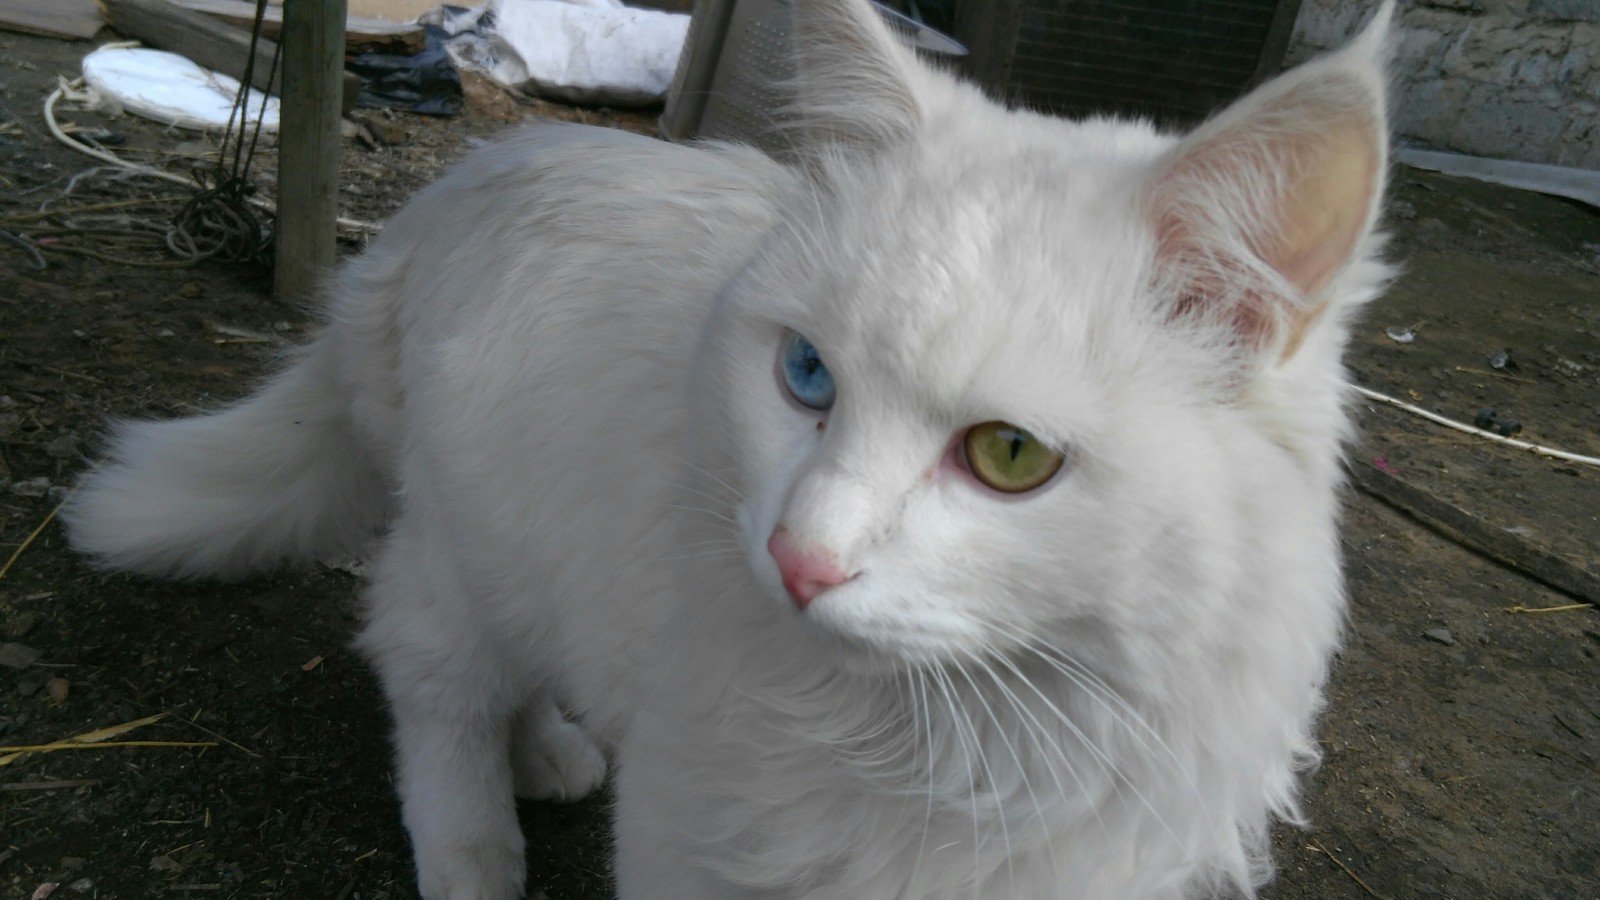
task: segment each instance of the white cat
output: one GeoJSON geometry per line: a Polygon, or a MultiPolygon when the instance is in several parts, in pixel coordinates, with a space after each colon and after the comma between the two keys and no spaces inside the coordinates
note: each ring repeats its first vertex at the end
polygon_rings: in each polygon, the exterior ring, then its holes
{"type": "Polygon", "coordinates": [[[329,324],[283,373],[250,399],[208,417],[120,426],[105,464],[87,475],[66,513],[72,541],[106,567],[160,575],[228,575],[352,550],[381,533],[359,646],[375,665],[395,715],[399,789],[426,899],[518,897],[526,869],[513,796],[576,798],[598,786],[614,753],[618,892],[622,898],[1180,898],[1249,893],[1270,873],[1266,839],[1273,816],[1295,819],[1296,772],[1316,758],[1311,729],[1344,610],[1336,526],[1346,390],[1339,361],[1352,314],[1386,279],[1373,230],[1387,169],[1383,61],[1389,5],[1349,48],[1272,81],[1185,137],[1107,118],[1074,123],[1002,108],[912,58],[861,0],[802,0],[796,4],[802,114],[787,163],[731,146],[681,147],[612,131],[553,125],[527,130],[475,153],[415,199],[335,282],[329,324]]]}

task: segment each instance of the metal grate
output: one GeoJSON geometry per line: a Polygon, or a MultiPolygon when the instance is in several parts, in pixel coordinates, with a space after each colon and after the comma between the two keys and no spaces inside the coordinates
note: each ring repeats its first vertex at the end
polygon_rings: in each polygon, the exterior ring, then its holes
{"type": "Polygon", "coordinates": [[[780,0],[744,0],[734,6],[724,50],[711,83],[711,95],[708,99],[706,121],[702,127],[702,136],[760,145],[766,140],[774,118],[785,102],[785,95],[778,85],[793,72],[790,65],[789,4],[780,0]]]}
{"type": "Polygon", "coordinates": [[[973,73],[994,93],[1033,108],[1069,117],[1108,112],[1142,115],[1166,122],[1184,123],[1196,121],[1279,69],[1300,0],[965,0],[957,9],[957,35],[971,47],[973,73]]]}
{"type": "MultiPolygon", "coordinates": [[[[1278,69],[1301,0],[955,0],[955,34],[970,52],[965,67],[978,81],[1002,98],[1058,115],[1075,116],[1109,112],[1141,115],[1175,125],[1200,119],[1278,69]]],[[[671,139],[706,137],[750,143],[771,150],[780,149],[784,135],[772,128],[787,100],[781,86],[791,73],[789,27],[793,0],[697,0],[688,41],[661,122],[662,132],[671,139]]],[[[949,40],[925,28],[918,33],[949,40]]],[[[919,38],[918,47],[938,52],[919,38]]]]}

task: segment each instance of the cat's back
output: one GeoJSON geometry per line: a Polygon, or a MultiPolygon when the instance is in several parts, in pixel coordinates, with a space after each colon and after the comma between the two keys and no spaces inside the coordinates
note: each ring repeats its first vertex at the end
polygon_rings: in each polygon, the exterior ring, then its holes
{"type": "Polygon", "coordinates": [[[511,132],[468,153],[392,218],[367,251],[342,269],[332,289],[331,315],[345,344],[343,373],[358,398],[358,418],[388,447],[445,437],[432,410],[452,410],[454,432],[478,447],[492,425],[570,415],[576,397],[589,415],[620,417],[646,393],[664,404],[678,386],[700,327],[722,287],[755,251],[775,216],[775,197],[789,178],[782,166],[753,150],[731,146],[683,146],[606,128],[546,122],[511,132]]]}
{"type": "Polygon", "coordinates": [[[743,263],[772,218],[772,196],[786,177],[782,167],[751,149],[726,146],[683,146],[612,129],[562,123],[545,123],[518,129],[471,152],[405,205],[354,268],[398,279],[407,313],[415,324],[451,330],[450,322],[468,323],[491,307],[520,299],[521,313],[568,304],[614,313],[643,286],[654,285],[653,296],[665,300],[674,286],[691,289],[727,276],[720,271],[743,263]]]}

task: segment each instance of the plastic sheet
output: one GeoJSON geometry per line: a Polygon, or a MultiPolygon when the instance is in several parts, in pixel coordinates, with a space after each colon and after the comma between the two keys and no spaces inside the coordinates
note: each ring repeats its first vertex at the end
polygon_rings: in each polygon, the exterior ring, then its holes
{"type": "MultiPolygon", "coordinates": [[[[220,130],[227,126],[240,84],[232,77],[207,70],[181,55],[147,48],[107,47],[90,52],[81,63],[85,83],[104,99],[130,113],[169,125],[196,130],[220,130]]],[[[279,113],[277,97],[268,97],[262,117],[262,131],[273,132],[278,128],[279,113]]],[[[262,94],[253,90],[247,105],[247,121],[252,127],[257,115],[262,112],[262,94]]]]}
{"type": "Polygon", "coordinates": [[[495,0],[484,8],[445,16],[445,29],[456,33],[447,46],[457,63],[481,71],[500,83],[538,95],[567,102],[615,106],[643,106],[661,102],[671,82],[688,30],[688,15],[624,7],[614,0],[495,0]]]}

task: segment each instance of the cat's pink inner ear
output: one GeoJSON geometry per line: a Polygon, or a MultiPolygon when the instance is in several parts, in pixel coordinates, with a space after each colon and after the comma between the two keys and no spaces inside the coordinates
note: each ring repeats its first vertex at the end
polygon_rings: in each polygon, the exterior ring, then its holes
{"type": "Polygon", "coordinates": [[[1160,265],[1181,272],[1185,287],[1175,315],[1199,312],[1227,319],[1253,347],[1279,343],[1288,357],[1327,304],[1319,295],[1355,253],[1371,222],[1382,180],[1385,140],[1380,97],[1367,79],[1326,72],[1323,78],[1284,86],[1247,98],[1182,144],[1150,186],[1160,265]],[[1262,264],[1273,277],[1258,278],[1262,264]]]}
{"type": "Polygon", "coordinates": [[[1367,228],[1379,182],[1380,145],[1375,123],[1351,117],[1334,123],[1327,133],[1306,139],[1300,177],[1288,184],[1276,215],[1269,218],[1261,248],[1264,259],[1304,296],[1315,297],[1352,255],[1367,228]]]}

